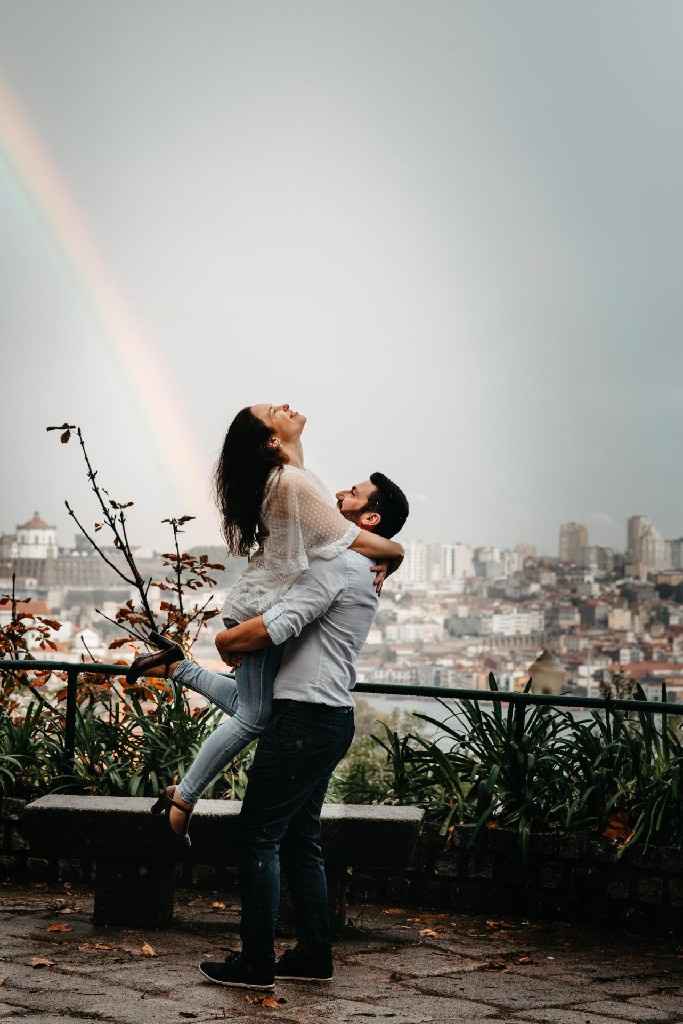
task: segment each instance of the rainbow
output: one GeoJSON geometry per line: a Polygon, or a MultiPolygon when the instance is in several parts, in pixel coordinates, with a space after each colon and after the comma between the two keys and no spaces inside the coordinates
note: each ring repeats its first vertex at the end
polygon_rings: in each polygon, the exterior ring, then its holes
{"type": "Polygon", "coordinates": [[[89,298],[107,336],[115,346],[126,374],[133,386],[156,441],[166,469],[172,474],[178,495],[189,505],[170,514],[184,514],[194,512],[199,501],[203,513],[208,495],[205,457],[201,456],[177,400],[173,398],[175,389],[155,347],[143,335],[125,302],[122,292],[100,253],[84,216],[16,97],[0,79],[0,146],[6,154],[22,188],[34,201],[89,298]]]}

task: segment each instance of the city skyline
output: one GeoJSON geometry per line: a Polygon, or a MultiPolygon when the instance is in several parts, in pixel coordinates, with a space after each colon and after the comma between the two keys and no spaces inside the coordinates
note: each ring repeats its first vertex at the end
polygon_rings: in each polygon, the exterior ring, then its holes
{"type": "MultiPolygon", "coordinates": [[[[517,553],[522,557],[531,555],[579,564],[592,553],[603,550],[629,558],[635,563],[640,562],[654,570],[683,567],[683,536],[664,538],[650,517],[639,513],[628,517],[625,523],[623,546],[589,544],[590,534],[587,525],[573,521],[565,521],[558,525],[559,540],[554,551],[542,551],[540,546],[527,540],[508,545],[440,538],[434,539],[412,536],[409,529],[398,535],[406,547],[420,545],[427,551],[431,548],[443,549],[435,558],[448,561],[455,570],[459,548],[481,553],[479,557],[487,559],[487,552],[517,553]]],[[[82,533],[74,532],[70,522],[73,544],[59,544],[59,529],[53,524],[46,521],[37,509],[31,517],[8,530],[0,519],[0,556],[7,559],[20,557],[31,558],[30,542],[49,549],[51,558],[60,550],[78,550],[82,553],[93,550],[82,533]]],[[[184,547],[220,547],[224,545],[223,537],[210,541],[193,540],[184,547]]],[[[134,549],[144,549],[157,553],[165,547],[162,540],[159,545],[137,544],[133,538],[134,549]]],[[[107,535],[98,535],[98,543],[107,547],[107,535]]],[[[444,571],[443,575],[457,575],[457,572],[444,571]]],[[[46,557],[43,552],[37,557],[46,557]]]]}

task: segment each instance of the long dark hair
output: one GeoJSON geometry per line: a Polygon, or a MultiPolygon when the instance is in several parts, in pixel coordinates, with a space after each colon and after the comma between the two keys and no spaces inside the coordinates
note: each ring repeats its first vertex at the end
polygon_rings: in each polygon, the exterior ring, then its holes
{"type": "Polygon", "coordinates": [[[261,515],[265,486],[271,470],[283,464],[284,460],[279,450],[268,443],[275,434],[247,406],[237,414],[228,428],[216,469],[214,479],[216,500],[222,517],[222,528],[229,552],[234,555],[246,556],[263,534],[261,515]]]}

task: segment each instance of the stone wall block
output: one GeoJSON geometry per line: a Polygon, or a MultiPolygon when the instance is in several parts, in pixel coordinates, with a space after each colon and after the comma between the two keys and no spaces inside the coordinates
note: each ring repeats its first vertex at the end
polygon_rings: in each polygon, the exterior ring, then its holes
{"type": "Polygon", "coordinates": [[[2,803],[1,814],[4,819],[11,819],[18,821],[23,813],[27,801],[18,798],[6,797],[2,797],[2,803]]]}
{"type": "Polygon", "coordinates": [[[470,878],[493,879],[496,865],[492,854],[484,850],[476,850],[463,860],[463,866],[464,874],[470,878]]]}
{"type": "Polygon", "coordinates": [[[585,859],[588,842],[588,837],[584,834],[571,834],[561,836],[558,845],[558,857],[563,860],[574,861],[579,861],[585,859]]]}
{"type": "Polygon", "coordinates": [[[50,881],[54,880],[54,867],[52,863],[45,858],[28,857],[26,864],[26,870],[32,880],[39,881],[50,881]]]}
{"type": "Polygon", "coordinates": [[[435,866],[435,870],[438,875],[445,878],[459,878],[463,873],[463,866],[468,856],[458,849],[447,850],[441,857],[436,860],[435,866]]]}
{"type": "Polygon", "coordinates": [[[7,829],[8,833],[6,847],[10,852],[23,852],[28,851],[29,847],[28,842],[23,837],[17,827],[7,829]]]}
{"type": "Polygon", "coordinates": [[[675,908],[683,908],[683,873],[680,877],[668,879],[668,896],[671,906],[675,908]]]}
{"type": "Polygon", "coordinates": [[[641,877],[637,883],[637,898],[642,902],[646,904],[653,905],[661,904],[664,896],[664,881],[662,877],[653,876],[655,877],[641,877]]]}
{"type": "Polygon", "coordinates": [[[618,850],[615,844],[601,839],[593,838],[588,841],[586,849],[586,856],[592,861],[598,864],[612,864],[616,862],[618,850]]]}
{"type": "Polygon", "coordinates": [[[617,902],[622,902],[627,901],[632,898],[633,882],[633,873],[624,869],[610,876],[607,886],[607,899],[617,902]]]}
{"type": "Polygon", "coordinates": [[[541,865],[538,874],[538,883],[540,888],[548,890],[556,890],[564,886],[566,872],[564,866],[561,862],[553,860],[541,865]]]}
{"type": "Polygon", "coordinates": [[[533,834],[529,837],[528,848],[529,855],[533,858],[553,858],[557,856],[560,844],[564,837],[558,835],[553,833],[541,833],[537,834],[533,834]]]}

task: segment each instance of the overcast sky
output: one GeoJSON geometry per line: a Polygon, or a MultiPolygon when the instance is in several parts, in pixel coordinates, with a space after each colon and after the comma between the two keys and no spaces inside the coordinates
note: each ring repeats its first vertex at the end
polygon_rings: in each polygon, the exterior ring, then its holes
{"type": "Polygon", "coordinates": [[[407,537],[508,545],[527,541],[553,552],[561,520],[585,520],[593,542],[623,547],[626,515],[649,512],[666,536],[683,535],[679,479],[683,389],[682,211],[683,5],[662,0],[538,0],[308,3],[0,0],[0,82],[22,109],[22,126],[36,134],[100,256],[102,271],[140,333],[137,373],[101,314],[87,281],[4,138],[0,137],[0,342],[2,346],[0,532],[38,510],[71,539],[62,499],[69,497],[93,521],[76,447],[63,448],[43,427],[68,419],[83,426],[102,474],[116,495],[139,502],[132,533],[145,544],[160,541],[158,521],[168,514],[196,513],[189,544],[219,536],[207,481],[229,419],[244,404],[288,401],[310,417],[304,438],[307,463],[333,487],[352,484],[379,468],[400,482],[413,502],[407,537]]]}

